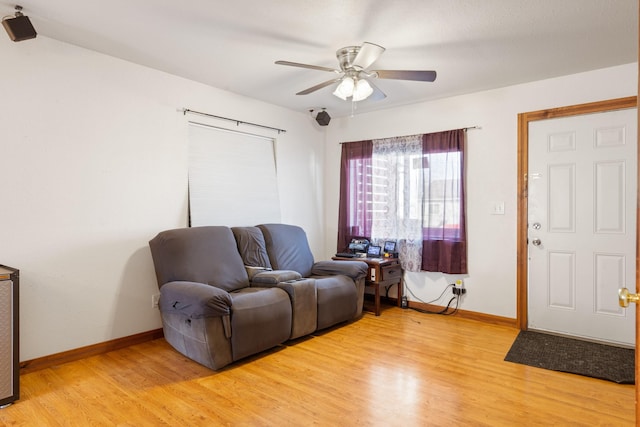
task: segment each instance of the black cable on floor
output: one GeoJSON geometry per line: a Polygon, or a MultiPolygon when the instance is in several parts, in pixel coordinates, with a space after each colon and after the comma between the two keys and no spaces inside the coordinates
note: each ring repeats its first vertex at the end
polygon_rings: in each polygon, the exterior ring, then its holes
{"type": "MultiPolygon", "coordinates": [[[[416,311],[427,314],[453,315],[453,314],[457,313],[459,306],[459,295],[454,295],[443,309],[439,311],[432,311],[424,309],[413,307],[407,307],[416,311]],[[455,306],[451,312],[447,312],[451,307],[451,303],[455,300],[456,303],[455,306]]],[[[448,284],[438,298],[435,299],[428,302],[424,302],[415,296],[409,287],[405,286],[405,289],[415,298],[419,301],[425,304],[430,304],[439,300],[443,297],[448,288],[456,286],[453,284],[448,284]]]]}
{"type": "Polygon", "coordinates": [[[424,309],[422,309],[414,307],[408,307],[414,310],[423,313],[428,314],[451,315],[455,314],[458,310],[459,297],[458,295],[454,295],[449,301],[447,305],[442,310],[438,311],[432,311],[424,309]],[[455,299],[456,303],[455,308],[450,312],[446,312],[451,308],[451,304],[455,299]]]}

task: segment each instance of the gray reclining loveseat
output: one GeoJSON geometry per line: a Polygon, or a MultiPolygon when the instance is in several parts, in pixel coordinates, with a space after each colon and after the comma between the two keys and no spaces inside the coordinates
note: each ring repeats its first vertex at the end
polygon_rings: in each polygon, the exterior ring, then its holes
{"type": "Polygon", "coordinates": [[[364,279],[367,269],[366,263],[356,261],[343,262],[329,261],[315,263],[303,230],[296,226],[280,224],[269,224],[256,227],[240,227],[232,229],[222,226],[196,227],[163,231],[149,242],[161,295],[159,303],[165,339],[182,354],[212,369],[217,370],[235,361],[271,348],[291,339],[300,337],[354,318],[361,314],[364,292],[364,279]]]}

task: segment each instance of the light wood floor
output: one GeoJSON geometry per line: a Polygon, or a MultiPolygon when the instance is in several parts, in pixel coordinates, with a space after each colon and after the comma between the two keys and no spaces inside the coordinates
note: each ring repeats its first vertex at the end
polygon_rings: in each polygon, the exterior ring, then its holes
{"type": "Polygon", "coordinates": [[[367,313],[360,320],[287,345],[214,372],[182,357],[162,339],[51,368],[21,375],[21,400],[0,412],[0,425],[37,426],[57,425],[196,426],[202,425],[347,426],[355,425],[416,426],[488,425],[492,426],[539,425],[634,425],[634,387],[505,362],[503,358],[517,334],[516,329],[448,316],[429,315],[385,306],[380,318],[367,313]]]}

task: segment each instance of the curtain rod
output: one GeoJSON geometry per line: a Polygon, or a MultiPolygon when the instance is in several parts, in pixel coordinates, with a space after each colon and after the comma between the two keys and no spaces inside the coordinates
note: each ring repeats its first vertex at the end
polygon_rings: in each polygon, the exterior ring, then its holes
{"type": "MultiPolygon", "coordinates": [[[[466,131],[470,130],[479,129],[483,129],[481,128],[483,127],[475,125],[477,126],[472,126],[463,128],[459,128],[466,132],[466,131]]],[[[349,141],[347,142],[341,142],[338,144],[346,144],[353,141],[349,141]]],[[[432,133],[439,133],[437,132],[429,132],[432,133]]],[[[419,135],[423,135],[421,134],[416,134],[419,135]]],[[[385,138],[380,138],[383,139],[385,138]]]]}
{"type": "Polygon", "coordinates": [[[277,131],[278,134],[287,132],[286,130],[268,126],[249,122],[246,122],[238,120],[206,113],[184,108],[180,109],[177,110],[182,112],[184,116],[188,113],[209,117],[228,121],[235,122],[237,126],[242,125],[248,125],[277,131]]]}

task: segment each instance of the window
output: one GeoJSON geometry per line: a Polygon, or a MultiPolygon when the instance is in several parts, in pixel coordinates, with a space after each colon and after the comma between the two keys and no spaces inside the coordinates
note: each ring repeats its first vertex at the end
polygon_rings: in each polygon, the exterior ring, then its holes
{"type": "Polygon", "coordinates": [[[399,242],[400,258],[404,268],[410,271],[424,270],[451,273],[466,273],[466,237],[464,219],[463,165],[464,161],[464,130],[457,130],[431,134],[391,138],[343,144],[341,168],[341,189],[338,246],[339,251],[344,250],[352,237],[366,237],[373,241],[395,240],[399,242]]]}
{"type": "Polygon", "coordinates": [[[461,212],[461,200],[459,191],[461,176],[461,153],[458,151],[447,153],[435,153],[428,155],[428,165],[423,172],[429,175],[429,179],[424,181],[426,197],[423,199],[425,216],[424,228],[433,228],[432,233],[442,228],[447,236],[451,238],[459,237],[462,217],[461,212]]]}
{"type": "Polygon", "coordinates": [[[340,185],[340,207],[339,214],[338,247],[339,252],[346,250],[351,239],[358,237],[371,237],[373,191],[372,174],[372,141],[359,141],[342,145],[342,151],[340,185]]]}

